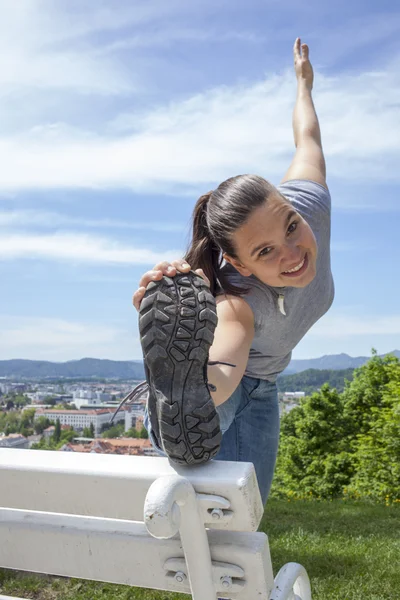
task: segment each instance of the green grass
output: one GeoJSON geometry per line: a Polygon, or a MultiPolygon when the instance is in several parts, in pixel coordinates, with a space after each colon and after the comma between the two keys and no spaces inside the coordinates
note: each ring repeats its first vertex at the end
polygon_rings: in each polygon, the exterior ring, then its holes
{"type": "MultiPolygon", "coordinates": [[[[273,564],[275,574],[284,563],[292,561],[301,563],[309,573],[313,592],[313,600],[395,600],[400,597],[400,506],[374,505],[350,501],[286,501],[270,500],[261,525],[262,530],[268,533],[273,564]]],[[[187,599],[187,595],[172,594],[123,586],[54,577],[29,575],[12,571],[0,570],[0,593],[38,600],[156,600],[187,599]]]]}

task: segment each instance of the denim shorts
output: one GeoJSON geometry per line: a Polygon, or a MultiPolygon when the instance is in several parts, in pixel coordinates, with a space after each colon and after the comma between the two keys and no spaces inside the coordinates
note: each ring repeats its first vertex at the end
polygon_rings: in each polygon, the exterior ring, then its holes
{"type": "MultiPolygon", "coordinates": [[[[220,425],[223,436],[221,446],[215,460],[250,462],[254,464],[263,503],[267,500],[271,485],[275,466],[279,439],[279,424],[280,426],[278,396],[276,383],[246,376],[243,377],[239,385],[227,401],[216,408],[220,418],[220,425]]],[[[160,455],[165,456],[164,452],[159,448],[151,429],[147,409],[145,413],[144,424],[154,447],[160,455]]]]}

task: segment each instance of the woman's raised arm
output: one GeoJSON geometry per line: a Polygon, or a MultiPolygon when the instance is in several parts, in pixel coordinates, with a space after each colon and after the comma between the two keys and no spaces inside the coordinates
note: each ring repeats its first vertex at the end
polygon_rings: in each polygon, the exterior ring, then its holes
{"type": "Polygon", "coordinates": [[[293,129],[296,152],[292,162],[281,183],[296,179],[311,180],[321,184],[326,187],[326,167],[323,153],[320,128],[312,97],[312,91],[314,75],[312,66],[309,60],[309,49],[307,44],[301,44],[301,39],[297,38],[294,45],[294,64],[298,85],[296,102],[293,114],[293,129]]]}

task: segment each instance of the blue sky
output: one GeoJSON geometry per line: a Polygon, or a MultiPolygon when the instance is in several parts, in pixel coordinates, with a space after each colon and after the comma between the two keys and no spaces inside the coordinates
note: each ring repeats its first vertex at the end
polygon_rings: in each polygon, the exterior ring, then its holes
{"type": "Polygon", "coordinates": [[[223,180],[239,173],[258,173],[277,185],[291,162],[294,150],[291,123],[296,87],[291,51],[296,36],[308,43],[315,73],[314,100],[320,121],[333,207],[332,261],[337,293],[334,305],[292,353],[295,359],[342,352],[367,356],[374,345],[381,353],[400,347],[399,275],[400,105],[400,10],[394,2],[337,2],[333,3],[256,0],[187,2],[183,0],[57,0],[0,0],[0,328],[0,359],[23,358],[64,361],[88,356],[124,360],[141,358],[136,312],[130,301],[142,273],[161,259],[181,257],[188,241],[190,214],[197,198],[223,180]]]}

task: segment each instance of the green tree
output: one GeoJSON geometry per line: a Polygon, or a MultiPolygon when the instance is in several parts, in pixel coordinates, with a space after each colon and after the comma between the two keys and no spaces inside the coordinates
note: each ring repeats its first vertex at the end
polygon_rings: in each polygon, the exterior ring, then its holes
{"type": "Polygon", "coordinates": [[[26,409],[22,414],[20,420],[20,428],[22,429],[33,428],[34,421],[34,417],[36,410],[35,408],[29,408],[31,409],[26,409]]]}
{"type": "Polygon", "coordinates": [[[142,427],[142,428],[139,435],[140,435],[140,438],[144,439],[148,439],[148,433],[146,429],[144,428],[146,427],[142,427]]]}
{"type": "Polygon", "coordinates": [[[325,497],[335,496],[340,494],[344,485],[349,482],[353,473],[351,456],[348,451],[347,443],[343,436],[345,429],[345,424],[343,416],[343,405],[339,394],[335,389],[331,390],[326,383],[321,390],[302,400],[299,407],[292,409],[288,414],[283,416],[281,426],[281,440],[277,464],[276,479],[274,483],[274,491],[280,493],[297,493],[301,495],[313,495],[325,497]]]}
{"type": "Polygon", "coordinates": [[[51,422],[47,417],[41,416],[39,418],[35,420],[33,426],[36,433],[37,434],[42,434],[44,430],[45,429],[50,426],[51,422]]]}
{"type": "Polygon", "coordinates": [[[122,436],[124,432],[124,425],[122,424],[117,424],[105,430],[102,434],[102,438],[117,438],[122,436]]]}
{"type": "Polygon", "coordinates": [[[373,350],[373,356],[366,364],[354,371],[354,378],[352,382],[347,384],[343,393],[344,413],[348,427],[348,434],[354,436],[358,434],[368,433],[373,421],[372,417],[374,413],[374,409],[378,409],[382,406],[385,387],[390,382],[390,373],[387,368],[387,364],[399,362],[397,358],[389,355],[383,358],[377,356],[376,350],[373,350]]]}
{"type": "Polygon", "coordinates": [[[127,431],[125,432],[125,436],[128,437],[135,438],[139,438],[139,432],[135,429],[137,428],[132,427],[127,431]]]}
{"type": "Polygon", "coordinates": [[[30,399],[26,396],[21,394],[17,395],[13,398],[13,399],[15,406],[21,407],[26,405],[30,403],[30,399]]]}
{"type": "Polygon", "coordinates": [[[400,361],[394,357],[389,357],[382,359],[374,357],[369,368],[359,375],[358,392],[362,389],[366,390],[363,399],[365,405],[368,399],[371,403],[369,409],[369,420],[361,419],[362,426],[354,442],[357,471],[349,489],[350,493],[377,500],[384,500],[391,501],[400,499],[400,361]],[[372,393],[366,382],[370,380],[369,386],[374,386],[372,393]],[[379,397],[375,394],[379,390],[379,397]]]}
{"type": "Polygon", "coordinates": [[[95,431],[93,422],[91,422],[90,425],[90,437],[95,438],[95,431]]]}
{"type": "Polygon", "coordinates": [[[61,435],[61,428],[60,421],[58,418],[56,421],[54,434],[53,435],[53,440],[56,444],[60,441],[61,435]]]}
{"type": "Polygon", "coordinates": [[[335,497],[345,493],[372,499],[390,501],[400,499],[400,360],[393,356],[378,357],[374,351],[370,361],[355,371],[353,381],[347,383],[344,392],[340,394],[326,386],[321,387],[321,391],[301,401],[300,405],[282,418],[281,429],[281,441],[273,490],[277,494],[315,495],[325,497],[335,497]]]}

